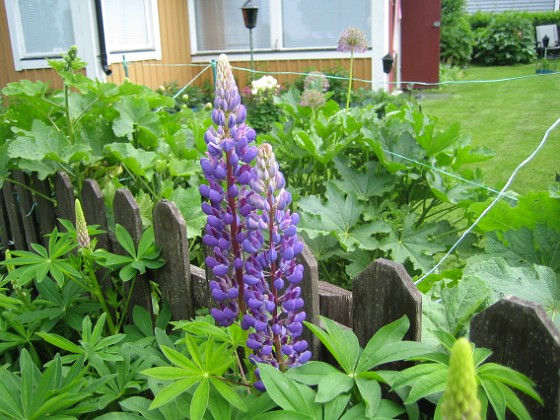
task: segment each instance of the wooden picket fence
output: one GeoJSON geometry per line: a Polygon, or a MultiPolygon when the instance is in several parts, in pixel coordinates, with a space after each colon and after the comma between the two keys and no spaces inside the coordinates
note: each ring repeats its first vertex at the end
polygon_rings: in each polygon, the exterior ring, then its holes
{"type": "MultiPolygon", "coordinates": [[[[401,265],[384,259],[376,260],[354,280],[352,292],[319,280],[317,262],[306,247],[300,258],[305,268],[304,279],[301,284],[307,319],[316,321],[318,315],[323,315],[353,329],[363,347],[378,329],[404,315],[408,316],[411,326],[405,338],[411,340],[420,340],[422,327],[422,296],[401,265]]],[[[491,360],[513,368],[532,378],[545,404],[541,406],[529,398],[522,397],[534,419],[559,419],[560,372],[560,334],[540,306],[512,297],[506,297],[473,318],[470,325],[470,338],[477,346],[490,348],[493,352],[491,360]]],[[[162,200],[154,207],[153,218],[155,240],[166,263],[163,267],[137,280],[131,306],[138,304],[151,311],[150,279],[158,283],[163,297],[170,304],[174,320],[191,318],[198,308],[211,306],[205,271],[189,263],[189,250],[185,221],[173,202],[162,200]]],[[[44,235],[51,232],[60,217],[75,222],[74,207],[75,193],[67,174],[59,173],[51,180],[42,181],[15,170],[10,177],[17,182],[5,182],[0,195],[0,239],[4,248],[29,249],[31,243],[45,243],[44,235]]],[[[123,225],[137,243],[143,231],[139,207],[129,190],[121,189],[115,193],[113,204],[113,222],[123,225]]],[[[95,181],[86,180],[81,191],[82,205],[88,224],[95,224],[108,233],[108,214],[100,188],[95,181]]],[[[98,236],[98,246],[116,252],[122,252],[111,233],[98,236]]],[[[313,354],[320,355],[322,350],[318,339],[307,335],[313,354]]]]}

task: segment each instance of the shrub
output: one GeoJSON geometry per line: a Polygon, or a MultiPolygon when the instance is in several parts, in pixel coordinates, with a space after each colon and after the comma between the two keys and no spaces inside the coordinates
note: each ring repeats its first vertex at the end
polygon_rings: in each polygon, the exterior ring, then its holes
{"type": "Polygon", "coordinates": [[[513,13],[503,13],[493,15],[489,25],[483,28],[480,28],[475,31],[475,43],[473,59],[475,62],[486,65],[506,65],[528,63],[532,61],[535,57],[534,41],[535,37],[534,33],[535,31],[531,21],[519,14],[513,13]]]}
{"type": "Polygon", "coordinates": [[[441,61],[451,65],[465,65],[470,61],[473,48],[473,33],[469,24],[465,11],[465,0],[442,0],[442,27],[441,25],[440,57],[441,61]]]}

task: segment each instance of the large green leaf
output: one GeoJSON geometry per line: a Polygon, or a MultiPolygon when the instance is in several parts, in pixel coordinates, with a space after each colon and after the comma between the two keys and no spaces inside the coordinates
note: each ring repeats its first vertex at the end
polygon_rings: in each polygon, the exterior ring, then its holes
{"type": "Polygon", "coordinates": [[[512,295],[540,304],[545,309],[557,326],[560,326],[560,320],[556,315],[560,310],[560,289],[557,276],[551,268],[547,267],[534,265],[533,267],[510,267],[503,258],[490,258],[489,260],[469,265],[464,270],[464,277],[472,276],[481,279],[493,293],[493,297],[495,301],[506,295],[512,295]]]}
{"type": "Polygon", "coordinates": [[[319,382],[317,395],[315,401],[320,403],[324,403],[329,401],[336,397],[337,395],[347,393],[354,385],[354,378],[344,373],[337,371],[324,376],[319,382]]]}
{"type": "Polygon", "coordinates": [[[202,232],[205,225],[207,216],[203,212],[201,209],[201,199],[200,194],[196,188],[176,188],[169,199],[174,202],[183,216],[187,225],[187,235],[188,239],[193,239],[202,236],[202,232]]]}
{"type": "Polygon", "coordinates": [[[393,189],[397,182],[397,178],[382,170],[378,162],[366,162],[365,166],[363,171],[358,171],[348,166],[348,160],[339,156],[335,160],[335,166],[341,178],[333,181],[339,189],[349,194],[354,194],[360,201],[368,201],[372,196],[380,197],[393,189]]]}
{"type": "Polygon", "coordinates": [[[135,148],[131,143],[112,143],[105,146],[105,151],[113,155],[135,175],[150,177],[153,173],[153,167],[157,158],[157,154],[153,152],[135,148]]]}
{"type": "Polygon", "coordinates": [[[125,96],[122,100],[115,104],[114,108],[119,112],[119,116],[113,120],[113,131],[117,137],[131,136],[138,131],[141,137],[140,143],[145,147],[153,147],[157,146],[157,140],[162,134],[162,130],[161,123],[157,114],[152,111],[146,99],[142,98],[136,98],[129,96],[125,96]]]}
{"type": "MultiPolygon", "coordinates": [[[[503,232],[508,230],[526,227],[533,229],[539,224],[544,224],[560,233],[560,200],[550,197],[547,192],[530,192],[525,195],[518,198],[516,205],[512,206],[503,200],[498,202],[477,225],[478,229],[485,232],[497,230],[503,232]]],[[[483,203],[474,203],[469,208],[475,217],[481,214],[490,204],[490,200],[483,203]]]]}
{"type": "Polygon", "coordinates": [[[407,261],[411,262],[414,268],[425,272],[429,270],[433,267],[434,263],[433,254],[444,251],[445,247],[441,242],[433,240],[433,236],[439,229],[438,224],[426,223],[419,227],[415,227],[417,217],[414,213],[410,213],[405,216],[403,225],[398,229],[394,229],[386,238],[381,241],[381,249],[390,253],[393,260],[402,264],[407,261]]]}

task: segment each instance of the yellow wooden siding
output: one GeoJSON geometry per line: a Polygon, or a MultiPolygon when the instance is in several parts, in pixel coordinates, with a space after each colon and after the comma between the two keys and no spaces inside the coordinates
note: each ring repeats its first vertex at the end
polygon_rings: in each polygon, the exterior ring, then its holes
{"type": "MultiPolygon", "coordinates": [[[[128,63],[129,78],[132,82],[142,84],[155,89],[167,82],[175,81],[182,87],[204,69],[204,65],[191,66],[191,55],[188,25],[188,9],[186,0],[158,0],[162,51],[162,61],[153,60],[132,62],[128,63]]],[[[61,88],[61,82],[57,75],[50,69],[15,71],[14,66],[4,1],[0,1],[0,88],[13,81],[18,81],[23,79],[49,81],[54,88],[61,88]]],[[[341,53],[340,59],[275,60],[259,61],[257,56],[255,62],[256,69],[265,72],[306,72],[312,70],[326,71],[338,67],[349,68],[349,55],[341,53]]],[[[371,58],[355,58],[354,74],[357,79],[371,80],[371,58]]],[[[125,79],[123,64],[115,63],[110,66],[113,72],[106,80],[119,84],[125,79]]],[[[235,71],[238,84],[243,88],[250,80],[250,74],[245,71],[235,71]]],[[[274,75],[280,83],[293,82],[297,75],[274,75]]],[[[209,68],[195,83],[200,85],[204,80],[213,81],[212,72],[209,68]]],[[[237,62],[233,61],[232,65],[243,68],[249,68],[249,61],[237,62]]],[[[368,83],[356,83],[355,87],[369,87],[368,83]]]]}

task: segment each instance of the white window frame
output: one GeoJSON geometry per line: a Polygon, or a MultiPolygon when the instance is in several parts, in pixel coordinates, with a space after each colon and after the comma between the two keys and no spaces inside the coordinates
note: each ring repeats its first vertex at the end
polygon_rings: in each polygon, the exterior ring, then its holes
{"type": "MultiPolygon", "coordinates": [[[[70,0],[70,4],[74,34],[74,44],[78,46],[79,55],[89,64],[85,72],[92,77],[99,77],[99,47],[95,14],[95,5],[93,0],[70,0]]],[[[24,54],[24,38],[17,0],[4,0],[6,11],[15,71],[50,68],[46,58],[60,58],[63,52],[47,57],[41,57],[24,54]]],[[[155,60],[162,60],[161,41],[159,23],[159,14],[157,0],[144,0],[147,14],[147,21],[152,23],[149,33],[151,48],[134,51],[112,51],[106,35],[108,63],[122,63],[124,54],[126,61],[155,60]]],[[[105,2],[114,0],[102,0],[105,2]]]]}
{"type": "MultiPolygon", "coordinates": [[[[270,30],[271,48],[260,48],[254,50],[254,61],[281,60],[308,59],[320,59],[341,58],[341,53],[336,50],[336,46],[332,47],[315,47],[293,48],[285,48],[283,44],[283,24],[282,1],[269,1],[270,12],[274,19],[270,19],[270,30]]],[[[188,0],[189,30],[191,45],[191,49],[192,61],[196,63],[206,63],[216,58],[216,55],[224,51],[198,51],[197,46],[197,24],[195,16],[195,0],[188,0]]],[[[227,53],[230,59],[238,61],[250,61],[250,52],[246,50],[241,51],[233,50],[228,50],[227,53]]],[[[375,3],[387,1],[385,0],[371,0],[372,18],[375,8],[375,3]]],[[[376,34],[372,25],[372,39],[376,34]]],[[[239,14],[239,19],[242,20],[242,14],[240,9],[239,14]]],[[[368,48],[368,57],[371,50],[371,45],[368,48]]],[[[247,37],[249,37],[249,30],[247,30],[247,37]]]]}
{"type": "MultiPolygon", "coordinates": [[[[126,50],[118,50],[116,46],[112,46],[110,39],[107,35],[107,27],[105,24],[105,40],[108,58],[108,64],[123,62],[123,54],[125,57],[126,61],[161,60],[162,58],[161,39],[159,21],[158,0],[144,0],[144,4],[146,12],[146,20],[149,25],[147,28],[148,36],[148,49],[138,45],[138,48],[126,50]]],[[[106,23],[105,15],[108,11],[104,4],[116,0],[102,0],[104,20],[106,23]]]]}

